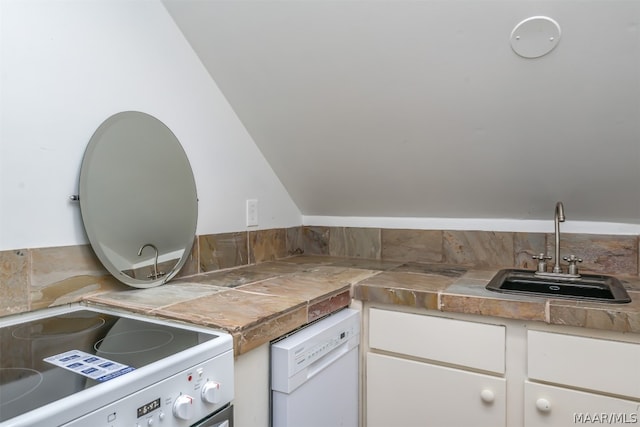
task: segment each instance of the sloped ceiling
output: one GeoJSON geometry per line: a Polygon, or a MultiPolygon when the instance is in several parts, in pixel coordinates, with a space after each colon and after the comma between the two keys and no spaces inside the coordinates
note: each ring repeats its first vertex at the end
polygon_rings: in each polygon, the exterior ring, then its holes
{"type": "Polygon", "coordinates": [[[615,0],[499,1],[476,0],[418,1],[268,1],[163,0],[166,7],[304,215],[396,217],[495,218],[549,219],[556,201],[563,200],[569,219],[578,220],[640,223],[640,2],[615,0]],[[524,18],[547,15],[561,24],[562,38],[551,54],[528,60],[515,54],[510,45],[511,30],[524,18]]]}

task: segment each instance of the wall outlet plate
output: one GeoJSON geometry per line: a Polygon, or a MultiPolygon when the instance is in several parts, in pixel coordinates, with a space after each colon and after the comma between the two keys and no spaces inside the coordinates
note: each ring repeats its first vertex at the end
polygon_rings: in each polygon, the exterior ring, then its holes
{"type": "Polygon", "coordinates": [[[258,225],[258,199],[248,199],[246,202],[246,218],[247,226],[249,227],[258,225]]]}

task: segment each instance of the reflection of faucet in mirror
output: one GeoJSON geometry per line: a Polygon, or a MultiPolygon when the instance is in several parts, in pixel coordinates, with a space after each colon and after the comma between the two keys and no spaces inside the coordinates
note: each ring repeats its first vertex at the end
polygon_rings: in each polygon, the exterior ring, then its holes
{"type": "Polygon", "coordinates": [[[159,253],[157,247],[150,243],[148,243],[141,246],[138,252],[138,256],[141,256],[144,248],[149,247],[153,248],[155,252],[154,266],[154,270],[153,274],[150,274],[146,277],[152,279],[156,279],[165,275],[165,273],[163,272],[158,272],[158,257],[159,253]]]}

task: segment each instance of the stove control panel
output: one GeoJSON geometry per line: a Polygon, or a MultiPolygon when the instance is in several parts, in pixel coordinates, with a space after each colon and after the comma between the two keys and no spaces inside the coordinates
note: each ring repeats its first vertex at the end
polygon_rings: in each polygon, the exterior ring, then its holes
{"type": "Polygon", "coordinates": [[[189,426],[221,409],[233,399],[234,391],[233,352],[229,351],[199,365],[169,377],[139,391],[133,393],[63,426],[68,427],[92,426],[99,427],[150,427],[154,426],[165,427],[189,426]]]}

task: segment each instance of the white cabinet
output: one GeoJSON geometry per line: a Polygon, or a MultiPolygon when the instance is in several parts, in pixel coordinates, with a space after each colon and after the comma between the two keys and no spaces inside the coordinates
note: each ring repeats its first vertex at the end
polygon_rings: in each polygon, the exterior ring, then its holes
{"type": "Polygon", "coordinates": [[[487,426],[562,427],[574,425],[608,425],[615,426],[640,425],[640,335],[609,332],[512,320],[429,312],[419,313],[395,311],[393,307],[380,308],[367,307],[368,319],[364,328],[367,341],[363,346],[366,351],[364,385],[365,427],[400,426],[406,427],[487,426]]]}
{"type": "Polygon", "coordinates": [[[442,427],[476,426],[498,427],[506,425],[506,382],[503,376],[505,368],[505,330],[503,326],[483,324],[386,310],[369,309],[369,351],[366,356],[366,426],[371,427],[384,426],[423,427],[427,426],[442,427]]]}
{"type": "Polygon", "coordinates": [[[622,342],[579,336],[530,330],[527,335],[528,348],[527,369],[529,380],[525,382],[525,402],[524,407],[526,427],[543,426],[562,426],[580,424],[626,425],[640,422],[638,411],[640,406],[640,345],[636,343],[622,342]]]}
{"type": "Polygon", "coordinates": [[[579,388],[632,397],[640,399],[640,345],[635,343],[614,341],[587,337],[533,330],[529,330],[527,335],[528,347],[528,378],[558,384],[563,384],[579,388]]]}
{"type": "Polygon", "coordinates": [[[525,392],[524,421],[525,427],[560,427],[576,425],[610,425],[614,426],[635,425],[640,422],[638,411],[639,402],[560,387],[559,387],[525,381],[525,392]]]}
{"type": "Polygon", "coordinates": [[[369,347],[372,349],[388,351],[455,365],[501,374],[505,372],[505,326],[485,324],[439,317],[371,308],[369,312],[369,347]]]}
{"type": "Polygon", "coordinates": [[[367,353],[367,427],[385,426],[422,427],[428,426],[441,427],[480,426],[495,427],[505,426],[505,407],[506,403],[505,380],[501,378],[382,354],[367,353]]]}
{"type": "Polygon", "coordinates": [[[270,386],[269,382],[270,364],[270,344],[266,343],[261,346],[239,356],[235,361],[235,395],[233,403],[234,407],[234,427],[268,427],[270,423],[270,386]]]}

